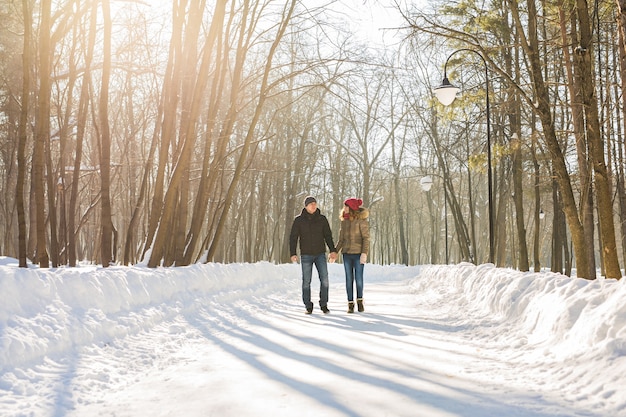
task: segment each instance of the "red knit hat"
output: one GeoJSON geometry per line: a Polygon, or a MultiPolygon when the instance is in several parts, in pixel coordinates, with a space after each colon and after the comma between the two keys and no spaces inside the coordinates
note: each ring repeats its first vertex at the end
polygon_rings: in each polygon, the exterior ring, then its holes
{"type": "Polygon", "coordinates": [[[363,203],[362,199],[351,198],[344,200],[344,205],[346,205],[351,209],[355,211],[358,211],[359,208],[363,203]]]}

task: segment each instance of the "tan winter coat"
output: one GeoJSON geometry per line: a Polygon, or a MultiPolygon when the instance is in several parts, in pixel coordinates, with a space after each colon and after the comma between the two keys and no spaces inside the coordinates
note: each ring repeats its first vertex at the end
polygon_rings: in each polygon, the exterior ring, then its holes
{"type": "Polygon", "coordinates": [[[370,236],[368,220],[369,214],[369,209],[361,207],[357,212],[351,211],[348,219],[341,217],[341,224],[338,242],[336,249],[338,253],[341,251],[345,254],[368,254],[370,245],[370,236]]]}

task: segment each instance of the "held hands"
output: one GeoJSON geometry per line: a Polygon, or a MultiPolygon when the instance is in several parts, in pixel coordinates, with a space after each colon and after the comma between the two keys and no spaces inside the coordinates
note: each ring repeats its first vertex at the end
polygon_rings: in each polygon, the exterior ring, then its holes
{"type": "Polygon", "coordinates": [[[329,256],[328,261],[330,263],[334,263],[336,261],[337,257],[337,253],[335,252],[331,252],[329,256]]]}
{"type": "MultiPolygon", "coordinates": [[[[331,252],[333,253],[330,253],[328,260],[329,263],[333,263],[335,262],[337,258],[337,253],[335,252],[331,252]]],[[[298,256],[296,255],[294,255],[290,257],[292,263],[297,263],[298,261],[298,256]]]]}
{"type": "Polygon", "coordinates": [[[366,264],[367,260],[367,255],[366,253],[362,253],[360,256],[360,264],[366,264]]]}

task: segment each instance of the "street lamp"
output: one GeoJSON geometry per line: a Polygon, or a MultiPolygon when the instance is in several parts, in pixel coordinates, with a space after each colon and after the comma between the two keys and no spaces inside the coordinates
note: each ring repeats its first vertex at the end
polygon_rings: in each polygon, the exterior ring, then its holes
{"type": "Polygon", "coordinates": [[[451,105],[460,89],[452,85],[447,77],[447,65],[452,56],[459,52],[464,51],[473,52],[481,58],[485,68],[486,107],[487,129],[487,155],[488,187],[489,241],[489,262],[494,264],[494,215],[493,192],[492,167],[491,142],[490,133],[490,117],[489,94],[489,86],[488,69],[486,61],[482,54],[472,49],[465,48],[454,51],[447,59],[444,66],[444,77],[441,85],[435,88],[434,92],[438,100],[445,106],[451,105]]]}
{"type": "Polygon", "coordinates": [[[424,176],[426,177],[422,177],[420,181],[420,184],[423,190],[424,191],[428,192],[432,188],[433,182],[432,178],[429,176],[424,176]]]}
{"type": "MultiPolygon", "coordinates": [[[[447,210],[447,201],[446,197],[445,184],[444,185],[444,212],[445,234],[445,254],[446,264],[449,264],[448,249],[448,233],[447,210]]],[[[431,176],[427,175],[420,179],[420,184],[424,192],[428,192],[432,187],[433,181],[431,176]]]]}
{"type": "MultiPolygon", "coordinates": [[[[434,87],[434,92],[440,103],[445,106],[449,106],[455,99],[457,94],[460,90],[460,88],[452,85],[447,77],[446,71],[444,68],[444,77],[441,85],[435,88],[434,87]]],[[[447,66],[447,60],[446,63],[447,66]]]]}

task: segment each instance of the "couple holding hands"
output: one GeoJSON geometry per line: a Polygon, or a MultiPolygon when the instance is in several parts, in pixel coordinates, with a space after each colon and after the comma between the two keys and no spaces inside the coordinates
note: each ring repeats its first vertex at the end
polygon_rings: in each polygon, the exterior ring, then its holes
{"type": "Polygon", "coordinates": [[[320,213],[315,197],[309,196],[304,199],[304,207],[300,215],[295,218],[290,232],[290,251],[292,263],[298,261],[296,250],[299,241],[300,249],[300,261],[302,269],[302,298],[308,315],[313,312],[313,304],[311,300],[311,290],[312,268],[315,263],[320,281],[320,308],[325,313],[329,313],[328,305],[329,285],[326,252],[326,245],[331,252],[328,259],[331,263],[335,261],[339,252],[343,252],[343,259],[346,283],[346,290],[348,302],[348,313],[354,313],[354,285],[356,281],[357,299],[356,298],[358,312],[364,312],[363,297],[363,273],[369,250],[370,242],[369,225],[367,219],[369,215],[369,209],[362,207],[362,199],[350,198],[345,200],[343,209],[341,213],[341,226],[337,246],[333,242],[332,233],[327,218],[320,213]]]}

